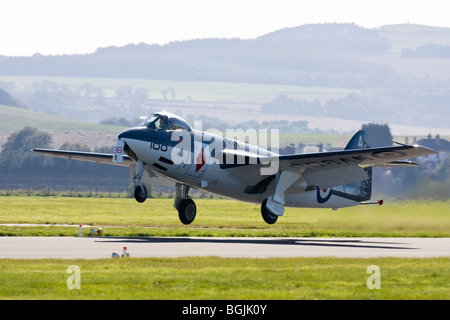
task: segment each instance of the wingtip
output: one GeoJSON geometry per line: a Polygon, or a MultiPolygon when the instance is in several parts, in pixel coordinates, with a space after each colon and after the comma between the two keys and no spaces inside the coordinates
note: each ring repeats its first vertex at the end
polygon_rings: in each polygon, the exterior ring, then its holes
{"type": "Polygon", "coordinates": [[[37,153],[41,153],[46,150],[48,149],[36,148],[31,148],[31,151],[37,153]]]}
{"type": "Polygon", "coordinates": [[[412,146],[421,150],[426,153],[425,155],[437,154],[438,152],[433,149],[431,149],[431,148],[416,144],[412,145],[412,146]]]}

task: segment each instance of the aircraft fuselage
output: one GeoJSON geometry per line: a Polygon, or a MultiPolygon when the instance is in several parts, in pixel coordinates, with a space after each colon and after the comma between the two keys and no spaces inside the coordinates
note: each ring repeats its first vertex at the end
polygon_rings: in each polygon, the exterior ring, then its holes
{"type": "MultiPolygon", "coordinates": [[[[184,184],[197,189],[222,196],[249,202],[260,203],[274,193],[275,175],[261,175],[260,171],[252,171],[246,170],[245,160],[249,163],[248,156],[259,156],[263,155],[278,156],[278,154],[263,148],[239,141],[224,138],[221,136],[209,133],[195,131],[189,132],[190,140],[190,150],[181,150],[189,153],[184,162],[178,163],[172,159],[172,155],[177,152],[175,149],[180,141],[172,141],[174,132],[150,129],[146,127],[136,127],[124,131],[117,136],[127,145],[125,152],[133,158],[141,160],[147,172],[157,174],[180,184],[184,184]],[[220,152],[224,150],[242,150],[247,157],[229,156],[220,152]],[[211,150],[210,145],[223,146],[217,150],[211,150]]],[[[286,190],[285,197],[286,206],[293,207],[314,207],[331,208],[357,205],[356,201],[332,195],[331,189],[323,190],[316,189],[307,191],[307,183],[300,177],[286,190]]]]}

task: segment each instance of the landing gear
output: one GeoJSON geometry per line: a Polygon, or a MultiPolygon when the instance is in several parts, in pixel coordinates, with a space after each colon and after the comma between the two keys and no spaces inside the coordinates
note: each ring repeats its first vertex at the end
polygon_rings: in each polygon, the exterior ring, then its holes
{"type": "Polygon", "coordinates": [[[134,195],[137,202],[142,203],[146,200],[147,196],[147,190],[145,186],[143,184],[141,179],[143,175],[143,163],[140,159],[137,162],[137,168],[134,177],[134,187],[135,185],[134,195]]]}
{"type": "Polygon", "coordinates": [[[274,224],[277,220],[278,219],[278,215],[273,214],[266,206],[267,202],[268,199],[266,198],[262,203],[261,207],[261,211],[262,217],[266,223],[270,224],[274,224]]]}
{"type": "Polygon", "coordinates": [[[194,201],[188,197],[189,186],[177,183],[176,184],[176,195],[174,203],[174,206],[177,210],[179,214],[179,218],[182,223],[186,225],[191,224],[194,220],[196,216],[196,206],[194,201]]]}
{"type": "Polygon", "coordinates": [[[196,206],[193,200],[191,199],[184,199],[186,200],[182,200],[178,209],[179,214],[179,218],[182,223],[186,225],[190,224],[194,221],[196,214],[196,206]]]}
{"type": "Polygon", "coordinates": [[[135,187],[134,195],[137,202],[142,203],[146,200],[147,196],[147,190],[145,186],[139,186],[139,185],[135,187]]]}
{"type": "Polygon", "coordinates": [[[278,220],[278,216],[282,216],[285,210],[285,191],[299,179],[301,175],[297,172],[289,171],[279,171],[275,176],[275,187],[273,195],[267,198],[262,202],[261,209],[262,216],[265,222],[269,224],[273,224],[278,220]]]}

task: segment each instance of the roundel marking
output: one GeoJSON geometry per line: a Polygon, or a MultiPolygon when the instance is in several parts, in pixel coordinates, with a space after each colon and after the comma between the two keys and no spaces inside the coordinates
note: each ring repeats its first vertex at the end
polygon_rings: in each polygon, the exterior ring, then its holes
{"type": "Polygon", "coordinates": [[[332,194],[331,189],[321,189],[317,188],[317,199],[318,203],[323,203],[327,202],[330,198],[332,194]]]}
{"type": "Polygon", "coordinates": [[[378,152],[373,152],[372,155],[373,156],[377,158],[386,158],[399,157],[406,156],[406,153],[398,151],[376,151],[378,152]]]}

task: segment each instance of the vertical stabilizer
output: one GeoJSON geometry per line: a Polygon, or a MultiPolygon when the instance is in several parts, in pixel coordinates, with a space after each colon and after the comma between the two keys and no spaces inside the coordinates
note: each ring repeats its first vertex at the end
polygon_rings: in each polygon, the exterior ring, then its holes
{"type": "MultiPolygon", "coordinates": [[[[333,193],[355,201],[365,201],[370,200],[371,196],[372,186],[372,168],[365,168],[363,169],[369,178],[365,180],[340,186],[333,188],[333,193]]],[[[345,149],[346,150],[365,149],[370,148],[370,144],[368,136],[366,132],[362,130],[360,130],[353,136],[347,145],[345,149]]]]}
{"type": "Polygon", "coordinates": [[[361,130],[360,130],[353,136],[347,145],[345,149],[345,150],[364,149],[370,148],[370,144],[367,133],[365,131],[361,130]]]}

